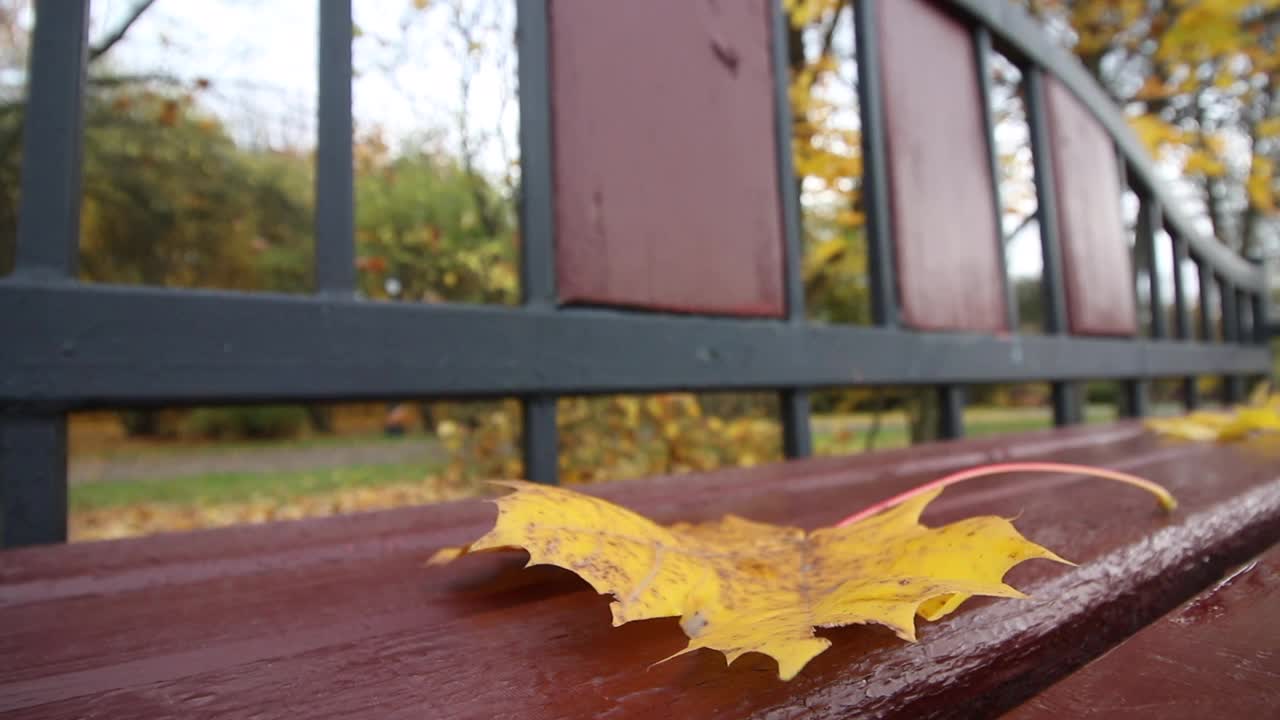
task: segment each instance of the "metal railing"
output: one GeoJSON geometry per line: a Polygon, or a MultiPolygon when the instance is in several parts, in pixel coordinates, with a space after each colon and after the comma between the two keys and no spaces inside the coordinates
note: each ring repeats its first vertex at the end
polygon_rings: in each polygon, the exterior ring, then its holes
{"type": "MultiPolygon", "coordinates": [[[[939,388],[943,436],[963,434],[963,385],[974,383],[1052,381],[1057,424],[1079,421],[1071,396],[1076,380],[1119,379],[1126,383],[1132,412],[1142,413],[1146,382],[1159,377],[1223,376],[1227,401],[1240,398],[1242,377],[1268,372],[1264,273],[1211,238],[1199,235],[1161,184],[1143,149],[1119,113],[1073,58],[1050,41],[1029,17],[1001,0],[950,0],[971,23],[982,63],[996,46],[1021,65],[1032,90],[1029,117],[1044,242],[1049,334],[1000,337],[911,331],[897,326],[877,51],[871,16],[875,0],[855,3],[875,327],[817,325],[805,321],[800,272],[800,221],[790,156],[790,112],[785,85],[778,81],[775,104],[786,244],[788,314],[781,320],[711,318],[556,306],[547,0],[517,0],[522,174],[522,307],[408,304],[364,302],[355,295],[353,212],[351,1],[320,0],[320,19],[315,294],[310,297],[80,284],[76,277],[88,1],[46,0],[38,2],[30,65],[16,271],[0,281],[0,518],[5,546],[64,541],[67,533],[67,413],[83,408],[312,400],[517,396],[523,401],[525,469],[530,479],[554,483],[557,472],[556,398],[563,395],[674,390],[768,389],[781,393],[786,455],[809,455],[809,391],[825,387],[914,384],[939,388]],[[1187,288],[1175,272],[1173,329],[1165,327],[1160,297],[1152,297],[1152,338],[1086,338],[1067,335],[1043,107],[1035,88],[1046,72],[1058,78],[1088,107],[1112,136],[1143,205],[1138,242],[1151,246],[1161,226],[1173,237],[1175,255],[1198,265],[1202,293],[1215,284],[1220,293],[1225,342],[1193,335],[1187,288]]],[[[774,30],[775,77],[786,78],[786,20],[778,9],[774,30]]],[[[1211,328],[1205,302],[1200,304],[1201,328],[1211,328]]]]}

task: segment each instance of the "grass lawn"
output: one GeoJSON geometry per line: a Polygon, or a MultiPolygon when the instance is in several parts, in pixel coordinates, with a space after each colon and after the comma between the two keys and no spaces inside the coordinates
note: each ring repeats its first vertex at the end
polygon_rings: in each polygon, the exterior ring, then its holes
{"type": "MultiPolygon", "coordinates": [[[[1048,408],[1004,409],[974,408],[966,411],[965,433],[967,437],[979,437],[1046,429],[1052,426],[1052,414],[1048,408]]],[[[866,442],[866,422],[858,422],[855,429],[833,429],[828,422],[814,429],[814,451],[821,455],[838,455],[862,452],[866,442]]],[[[885,419],[876,435],[874,449],[889,449],[905,447],[909,444],[909,432],[900,414],[885,419]]],[[[1113,407],[1101,405],[1091,405],[1086,408],[1086,423],[1098,423],[1112,420],[1117,416],[1113,407]]]]}
{"type": "Polygon", "coordinates": [[[430,464],[417,463],[401,465],[363,465],[291,472],[216,473],[178,477],[91,483],[71,487],[69,502],[72,512],[159,502],[209,505],[239,503],[259,499],[281,500],[342,489],[382,486],[419,481],[438,468],[430,464]]]}
{"type": "MultiPolygon", "coordinates": [[[[204,506],[227,505],[264,500],[279,501],[349,489],[386,487],[419,482],[441,468],[438,462],[416,459],[412,462],[354,463],[348,465],[291,471],[274,470],[196,473],[193,469],[183,473],[180,462],[173,473],[164,471],[146,479],[125,477],[116,480],[75,484],[70,489],[70,509],[76,513],[154,503],[167,503],[204,506]]],[[[1048,428],[1052,422],[1048,408],[972,408],[966,411],[966,435],[976,437],[1048,428]]],[[[824,455],[862,453],[871,416],[861,415],[816,417],[814,424],[815,451],[824,455]]],[[[401,440],[371,434],[338,438],[311,438],[267,444],[230,444],[217,446],[216,452],[243,452],[266,445],[301,450],[344,444],[350,445],[393,443],[401,440]]],[[[908,445],[908,433],[901,413],[886,414],[876,437],[875,449],[899,448],[908,445]]],[[[1087,422],[1105,422],[1115,417],[1114,409],[1107,406],[1088,406],[1086,416],[1087,422]]],[[[185,450],[192,457],[210,452],[210,446],[196,446],[185,450]]],[[[167,447],[157,452],[170,457],[182,455],[181,447],[167,447]]]]}

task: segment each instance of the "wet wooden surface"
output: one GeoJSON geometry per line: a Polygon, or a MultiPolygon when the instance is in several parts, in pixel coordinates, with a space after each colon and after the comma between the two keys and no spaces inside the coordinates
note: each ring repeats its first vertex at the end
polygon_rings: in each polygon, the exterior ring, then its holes
{"type": "Polygon", "coordinates": [[[1280,454],[1263,446],[1187,445],[1158,440],[1132,424],[958,442],[849,458],[826,458],[761,468],[599,485],[591,490],[663,521],[709,519],[728,513],[813,528],[945,472],[983,462],[1036,459],[1090,463],[1136,472],[1167,485],[1183,503],[1176,514],[1166,517],[1145,493],[1111,483],[1074,477],[988,479],[946,491],[923,518],[930,525],[986,512],[1012,516],[1026,535],[1080,564],[1076,569],[1037,560],[1014,569],[1007,579],[1031,600],[974,600],[941,623],[920,623],[920,643],[908,644],[873,626],[825,631],[835,644],[788,684],[777,680],[772,660],[751,654],[726,667],[721,655],[704,650],[649,668],[685,644],[676,622],[664,618],[611,628],[607,601],[565,570],[522,567],[522,554],[471,558],[439,569],[421,566],[435,549],[473,540],[493,523],[493,505],[480,501],[186,535],[10,551],[0,556],[0,716],[19,718],[214,717],[541,718],[564,717],[984,717],[1010,710],[1197,593],[1280,538],[1280,454]]]}
{"type": "Polygon", "coordinates": [[[1112,139],[1090,111],[1058,80],[1046,76],[1045,87],[1062,253],[1064,283],[1070,330],[1079,335],[1133,335],[1137,328],[1133,268],[1129,241],[1122,217],[1120,171],[1112,139]]]}
{"type": "Polygon", "coordinates": [[[722,2],[674,0],[616,3],[552,0],[550,8],[557,275],[562,302],[734,315],[777,316],[783,315],[783,234],[775,148],[774,89],[770,50],[769,3],[762,0],[722,2]],[[654,38],[661,38],[661,52],[654,52],[654,38]]]}
{"type": "Polygon", "coordinates": [[[1265,718],[1280,715],[1280,547],[1275,547],[1235,569],[1225,578],[1107,654],[1010,713],[1009,720],[1029,720],[1057,718],[1123,718],[1171,720],[1201,718],[1265,718]]]}
{"type": "Polygon", "coordinates": [[[877,4],[882,59],[881,64],[891,205],[891,221],[903,324],[916,329],[998,331],[1007,330],[1000,234],[996,222],[994,194],[973,39],[971,27],[927,0],[895,0],[877,4]]]}

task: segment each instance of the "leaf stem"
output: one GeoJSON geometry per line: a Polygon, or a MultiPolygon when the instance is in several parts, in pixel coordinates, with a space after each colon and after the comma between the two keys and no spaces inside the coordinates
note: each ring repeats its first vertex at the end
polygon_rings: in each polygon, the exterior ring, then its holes
{"type": "Polygon", "coordinates": [[[1082,465],[1046,462],[1015,462],[985,465],[956,472],[937,479],[875,504],[842,520],[836,527],[847,526],[927,492],[968,480],[992,475],[1022,472],[1042,472],[1076,474],[1112,480],[1128,484],[1145,490],[1155,495],[1162,508],[1170,513],[1178,506],[1175,498],[1163,487],[1151,481],[1125,472],[1082,465]]]}

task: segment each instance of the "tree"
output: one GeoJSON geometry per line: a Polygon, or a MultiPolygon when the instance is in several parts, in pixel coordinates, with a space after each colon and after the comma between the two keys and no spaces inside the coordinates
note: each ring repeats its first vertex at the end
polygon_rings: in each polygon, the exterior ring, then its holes
{"type": "Polygon", "coordinates": [[[1280,1],[1263,0],[1025,0],[1028,7],[1071,50],[1125,112],[1152,153],[1189,182],[1214,235],[1238,251],[1252,257],[1275,256],[1280,249],[1280,216],[1276,215],[1280,186],[1275,170],[1280,154],[1280,1]]]}
{"type": "Polygon", "coordinates": [[[430,143],[409,141],[400,153],[391,153],[377,132],[369,134],[356,146],[357,184],[357,241],[360,257],[362,291],[368,296],[431,302],[445,301],[512,304],[518,300],[515,236],[516,219],[513,202],[481,176],[466,170],[466,162],[426,148],[430,143]]]}

